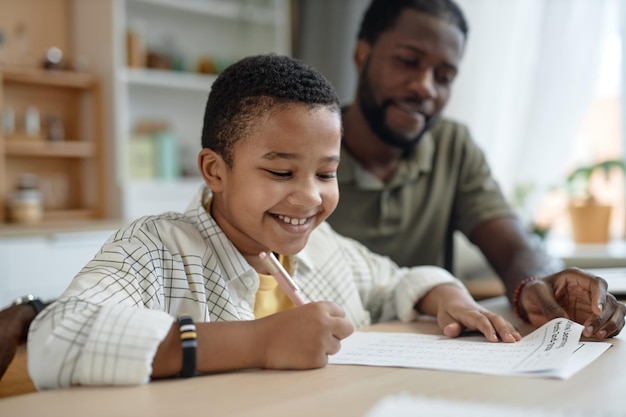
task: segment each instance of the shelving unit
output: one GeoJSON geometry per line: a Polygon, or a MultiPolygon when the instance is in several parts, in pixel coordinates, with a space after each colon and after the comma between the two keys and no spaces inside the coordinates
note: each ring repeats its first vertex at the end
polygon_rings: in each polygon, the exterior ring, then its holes
{"type": "Polygon", "coordinates": [[[41,116],[42,133],[35,137],[28,137],[20,126],[20,117],[16,117],[16,130],[10,134],[0,132],[0,167],[1,171],[0,198],[0,228],[14,229],[20,225],[9,224],[6,203],[9,196],[14,190],[19,176],[23,174],[34,174],[38,180],[38,188],[43,192],[44,218],[40,224],[24,226],[30,228],[48,228],[51,224],[71,226],[75,224],[104,219],[103,202],[105,195],[100,190],[104,189],[105,176],[102,151],[100,86],[97,77],[91,74],[66,71],[53,71],[34,68],[6,67],[0,73],[2,94],[0,102],[3,108],[13,108],[17,116],[24,113],[26,108],[32,106],[38,109],[41,116]],[[65,135],[61,141],[51,141],[46,138],[46,118],[49,114],[58,117],[63,123],[65,135]]]}
{"type": "MultiPolygon", "coordinates": [[[[213,58],[217,70],[245,56],[262,53],[291,54],[291,0],[101,0],[88,2],[80,0],[41,0],[34,7],[51,6],[45,10],[55,21],[42,20],[40,16],[17,7],[12,12],[30,28],[46,26],[46,32],[37,32],[36,47],[28,57],[29,61],[19,69],[3,68],[2,83],[4,89],[2,102],[18,100],[24,106],[38,94],[45,92],[45,98],[37,98],[42,116],[48,111],[45,102],[63,106],[67,140],[57,143],[0,137],[0,219],[6,220],[5,202],[19,172],[32,172],[49,183],[64,183],[65,191],[51,193],[58,198],[46,211],[46,223],[55,218],[103,220],[115,216],[128,221],[149,208],[144,201],[153,201],[154,212],[167,208],[178,209],[184,203],[159,190],[162,186],[188,190],[201,183],[196,163],[207,96],[217,74],[198,74],[198,60],[213,58]],[[135,125],[143,121],[154,121],[169,127],[180,155],[180,178],[136,179],[129,175],[129,145],[135,125]],[[147,46],[152,50],[165,48],[176,53],[184,64],[175,71],[127,66],[126,33],[138,20],[143,24],[147,46]],[[65,73],[23,68],[39,66],[42,48],[49,46],[48,42],[55,42],[89,73],[65,73]],[[90,109],[85,110],[85,97],[95,97],[90,109]]],[[[10,31],[13,26],[0,15],[0,27],[10,31]]],[[[15,47],[7,56],[18,57],[15,47]]],[[[20,0],[11,0],[18,6],[20,0]]]]}
{"type": "Polygon", "coordinates": [[[204,54],[231,59],[264,52],[290,54],[290,0],[1,0],[0,27],[5,39],[0,60],[19,66],[19,71],[0,65],[0,105],[8,101],[20,106],[33,103],[45,114],[51,103],[64,109],[66,140],[61,142],[23,141],[18,135],[8,138],[0,134],[0,300],[6,303],[19,295],[33,291],[45,299],[55,298],[101,246],[105,239],[126,221],[145,214],[184,209],[202,180],[198,177],[184,177],[174,180],[134,180],[128,177],[128,138],[134,122],[144,118],[161,118],[169,123],[183,148],[184,164],[189,172],[195,172],[204,106],[215,75],[132,68],[126,66],[126,30],[131,19],[144,19],[152,41],[168,36],[191,67],[195,58],[204,54]],[[14,178],[20,172],[32,172],[49,181],[63,175],[71,179],[65,201],[46,211],[45,220],[36,225],[6,224],[5,200],[14,185],[14,178]],[[25,69],[39,67],[47,47],[55,45],[64,51],[67,58],[86,73],[62,73],[25,69]]]}
{"type": "Polygon", "coordinates": [[[291,54],[290,0],[121,0],[114,19],[115,29],[114,38],[121,41],[115,49],[114,62],[120,63],[114,70],[115,92],[114,116],[117,135],[116,145],[123,217],[130,221],[140,214],[149,214],[167,210],[183,210],[191,196],[191,191],[199,186],[202,181],[197,175],[196,155],[199,151],[204,109],[207,97],[216,74],[200,74],[196,72],[197,61],[203,57],[210,57],[222,67],[245,56],[262,53],[291,54]],[[177,141],[182,175],[177,179],[164,181],[160,178],[146,179],[131,178],[128,163],[129,145],[134,127],[145,119],[167,124],[177,141]],[[127,53],[125,39],[126,31],[138,23],[144,28],[145,41],[149,49],[173,49],[184,64],[184,71],[129,67],[125,64],[127,53]],[[164,192],[164,190],[185,190],[184,197],[182,192],[164,192]]]}

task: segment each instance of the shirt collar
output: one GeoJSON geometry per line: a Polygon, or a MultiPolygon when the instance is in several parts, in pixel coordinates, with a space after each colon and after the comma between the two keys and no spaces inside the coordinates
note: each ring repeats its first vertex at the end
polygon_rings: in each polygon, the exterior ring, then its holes
{"type": "Polygon", "coordinates": [[[345,146],[341,146],[341,162],[338,169],[338,184],[356,183],[361,189],[381,189],[387,186],[391,187],[399,185],[417,178],[421,172],[430,172],[432,169],[432,161],[435,150],[434,139],[430,131],[427,131],[417,145],[406,155],[402,159],[395,174],[390,181],[386,184],[366,170],[352,155],[345,146]]]}
{"type": "Polygon", "coordinates": [[[194,222],[203,239],[211,248],[220,248],[220,250],[214,250],[215,256],[222,269],[227,280],[231,280],[252,272],[256,273],[241,253],[237,249],[219,226],[210,213],[205,207],[209,207],[213,196],[211,191],[206,185],[202,185],[193,198],[188,207],[185,214],[190,220],[194,222]]]}
{"type": "MultiPolygon", "coordinates": [[[[194,221],[204,240],[211,242],[211,246],[225,248],[221,251],[216,251],[216,255],[227,277],[233,278],[242,276],[251,270],[256,274],[254,270],[247,262],[244,257],[237,249],[224,233],[210,213],[205,207],[209,207],[213,196],[211,191],[206,185],[202,185],[193,198],[186,211],[186,216],[194,221]]],[[[303,251],[294,256],[290,256],[290,261],[292,264],[293,271],[297,271],[302,266],[307,269],[313,269],[313,260],[303,251]]]]}

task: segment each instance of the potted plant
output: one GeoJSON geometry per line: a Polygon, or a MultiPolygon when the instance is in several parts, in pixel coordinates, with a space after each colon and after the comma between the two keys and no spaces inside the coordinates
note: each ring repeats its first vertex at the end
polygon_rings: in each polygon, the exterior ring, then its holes
{"type": "Polygon", "coordinates": [[[573,238],[576,243],[607,243],[610,237],[609,229],[612,207],[613,206],[600,202],[591,190],[591,179],[596,172],[602,172],[608,180],[611,170],[619,169],[623,174],[626,170],[624,160],[618,159],[614,160],[606,160],[577,168],[568,176],[566,180],[570,201],[568,209],[571,221],[573,238]]]}

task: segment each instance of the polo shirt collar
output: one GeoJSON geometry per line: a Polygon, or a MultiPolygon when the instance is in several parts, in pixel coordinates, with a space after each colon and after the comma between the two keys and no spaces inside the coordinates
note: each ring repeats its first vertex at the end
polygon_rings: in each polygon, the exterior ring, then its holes
{"type": "Polygon", "coordinates": [[[360,189],[378,189],[397,186],[413,180],[416,180],[422,172],[426,173],[432,171],[432,161],[435,150],[434,138],[429,130],[424,135],[418,144],[413,148],[411,152],[403,157],[396,172],[389,182],[386,184],[368,171],[352,156],[345,146],[341,146],[341,162],[338,169],[338,184],[356,183],[360,189]]]}

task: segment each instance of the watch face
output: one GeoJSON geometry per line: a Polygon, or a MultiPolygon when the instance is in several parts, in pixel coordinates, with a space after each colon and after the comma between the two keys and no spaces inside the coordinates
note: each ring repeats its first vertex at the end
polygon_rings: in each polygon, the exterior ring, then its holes
{"type": "Polygon", "coordinates": [[[28,294],[23,296],[16,298],[11,305],[14,306],[28,304],[34,309],[36,314],[39,314],[46,306],[39,298],[32,294],[28,294]]]}
{"type": "Polygon", "coordinates": [[[19,305],[28,303],[35,300],[37,298],[32,294],[28,294],[23,296],[18,297],[13,301],[12,305],[19,305]]]}

